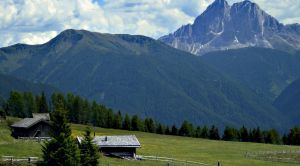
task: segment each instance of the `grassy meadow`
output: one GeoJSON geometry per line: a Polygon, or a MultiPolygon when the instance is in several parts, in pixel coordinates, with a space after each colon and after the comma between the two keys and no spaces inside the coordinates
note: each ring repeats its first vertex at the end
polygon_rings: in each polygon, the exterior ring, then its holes
{"type": "MultiPolygon", "coordinates": [[[[175,136],[170,136],[130,131],[99,128],[91,128],[98,135],[122,135],[133,134],[137,136],[142,146],[137,152],[138,155],[167,157],[182,160],[195,161],[211,165],[217,165],[219,159],[222,165],[223,166],[277,166],[300,165],[295,163],[289,163],[265,161],[247,158],[245,156],[246,152],[251,153],[266,151],[275,151],[300,150],[300,147],[295,146],[275,145],[248,143],[235,142],[215,141],[196,138],[191,138],[175,136]]],[[[41,145],[42,143],[30,141],[15,140],[10,135],[10,131],[6,121],[2,121],[0,124],[0,156],[8,156],[25,157],[32,156],[41,157],[41,145]]],[[[102,156],[100,160],[100,165],[131,165],[135,166],[142,165],[150,166],[163,165],[168,165],[167,162],[155,161],[131,161],[104,157],[102,156]]],[[[87,126],[74,124],[72,126],[73,136],[83,135],[85,127],[87,126]]],[[[185,165],[185,163],[170,163],[169,165],[185,165]]],[[[300,158],[300,153],[291,155],[297,159],[297,154],[300,158]]]]}

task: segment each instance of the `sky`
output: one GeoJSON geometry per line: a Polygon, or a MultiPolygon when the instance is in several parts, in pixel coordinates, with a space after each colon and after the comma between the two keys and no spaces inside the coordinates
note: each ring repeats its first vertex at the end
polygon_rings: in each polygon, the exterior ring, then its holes
{"type": "MultiPolygon", "coordinates": [[[[0,0],[0,48],[18,43],[35,44],[41,44],[48,41],[66,29],[83,29],[103,33],[124,34],[136,34],[148,36],[155,38],[171,33],[180,27],[189,23],[193,23],[194,19],[204,11],[208,5],[215,0],[0,0]]],[[[264,10],[276,18],[281,22],[285,24],[296,23],[300,23],[300,0],[251,0],[256,3],[264,10]]],[[[243,0],[228,0],[228,3],[230,4],[243,0]]]]}

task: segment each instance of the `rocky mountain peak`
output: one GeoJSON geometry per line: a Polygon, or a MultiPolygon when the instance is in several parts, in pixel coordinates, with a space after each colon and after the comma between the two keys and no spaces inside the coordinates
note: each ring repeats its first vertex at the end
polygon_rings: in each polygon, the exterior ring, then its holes
{"type": "Polygon", "coordinates": [[[208,52],[214,51],[240,48],[247,47],[261,47],[278,49],[291,52],[300,48],[300,25],[295,24],[294,26],[289,25],[285,26],[273,17],[260,8],[257,4],[247,0],[229,5],[226,0],[215,0],[201,15],[197,17],[192,25],[183,26],[174,33],[160,38],[160,40],[176,48],[190,52],[197,55],[202,55],[208,52]]]}

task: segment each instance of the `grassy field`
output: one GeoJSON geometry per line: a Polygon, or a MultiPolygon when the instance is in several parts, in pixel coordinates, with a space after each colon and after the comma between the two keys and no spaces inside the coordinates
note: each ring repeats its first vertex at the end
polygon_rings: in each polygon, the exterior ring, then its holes
{"type": "MultiPolygon", "coordinates": [[[[260,166],[264,165],[269,166],[277,166],[300,165],[298,164],[266,161],[253,159],[245,157],[246,152],[253,153],[267,151],[279,151],[300,150],[300,147],[293,146],[273,145],[250,143],[231,142],[219,141],[214,141],[202,139],[171,136],[160,135],[147,133],[99,128],[93,128],[97,135],[114,135],[135,134],[143,147],[137,150],[138,155],[169,157],[182,160],[195,161],[204,163],[208,165],[217,165],[219,159],[222,165],[223,166],[260,166]]],[[[7,155],[17,156],[19,157],[34,156],[41,157],[41,143],[36,142],[16,140],[10,137],[10,131],[5,122],[0,122],[0,156],[7,155]]],[[[100,160],[100,165],[131,165],[135,166],[142,165],[152,166],[161,165],[167,165],[167,162],[153,161],[132,161],[102,157],[100,160]]],[[[73,136],[82,135],[86,126],[80,125],[72,125],[73,136]]],[[[170,163],[170,165],[186,165],[183,163],[170,163]]],[[[297,158],[297,154],[300,158],[300,153],[291,155],[297,158]]]]}

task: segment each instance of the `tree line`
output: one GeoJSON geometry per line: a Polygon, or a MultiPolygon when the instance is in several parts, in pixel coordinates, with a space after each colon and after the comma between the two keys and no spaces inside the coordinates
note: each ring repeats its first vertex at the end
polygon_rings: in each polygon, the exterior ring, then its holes
{"type": "Polygon", "coordinates": [[[261,130],[259,127],[255,128],[250,128],[242,127],[238,129],[231,127],[226,127],[221,136],[218,128],[214,125],[210,126],[195,126],[191,123],[185,120],[179,127],[175,125],[168,126],[156,121],[150,117],[142,118],[137,115],[130,116],[127,114],[123,115],[120,111],[115,112],[113,110],[95,102],[96,101],[91,102],[76,95],[70,94],[64,95],[60,93],[55,93],[51,95],[50,100],[47,99],[44,93],[35,96],[29,92],[22,92],[12,91],[6,102],[3,98],[0,102],[2,106],[2,112],[0,108],[0,114],[18,117],[22,118],[27,117],[31,117],[33,113],[38,113],[53,112],[59,103],[62,102],[65,110],[67,110],[66,115],[69,121],[73,123],[93,125],[98,127],[118,129],[147,132],[161,134],[182,136],[218,140],[233,141],[277,144],[300,145],[300,127],[295,127],[290,129],[289,133],[282,136],[275,129],[265,130],[261,130]]]}

